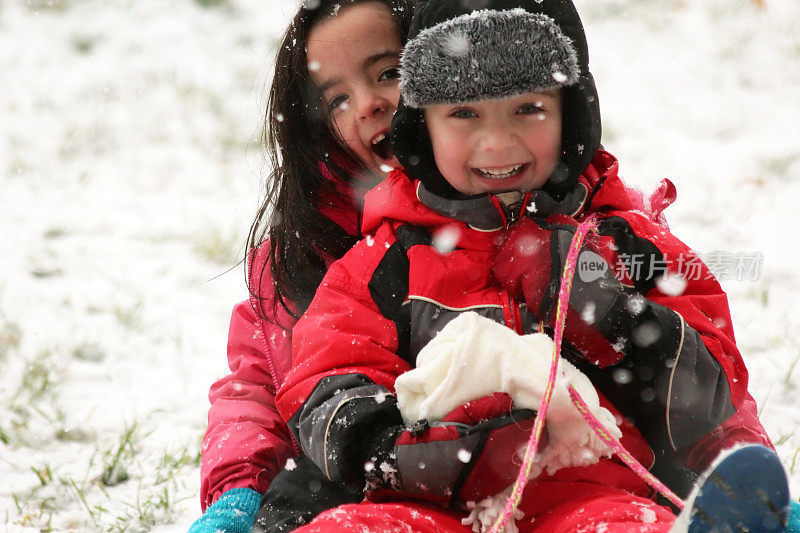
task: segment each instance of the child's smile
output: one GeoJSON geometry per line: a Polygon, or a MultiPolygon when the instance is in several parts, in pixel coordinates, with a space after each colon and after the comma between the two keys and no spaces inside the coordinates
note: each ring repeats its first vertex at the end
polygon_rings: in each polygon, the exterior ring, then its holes
{"type": "Polygon", "coordinates": [[[541,187],[553,173],[561,155],[561,104],[559,91],[549,91],[541,93],[527,93],[500,100],[484,100],[464,103],[430,105],[425,110],[425,119],[430,135],[437,167],[445,179],[462,194],[471,195],[486,193],[492,194],[512,190],[527,192],[541,187]]]}
{"type": "Polygon", "coordinates": [[[526,163],[522,164],[512,165],[507,167],[493,168],[488,167],[473,169],[484,178],[493,179],[504,179],[518,175],[524,172],[529,165],[526,163]]]}

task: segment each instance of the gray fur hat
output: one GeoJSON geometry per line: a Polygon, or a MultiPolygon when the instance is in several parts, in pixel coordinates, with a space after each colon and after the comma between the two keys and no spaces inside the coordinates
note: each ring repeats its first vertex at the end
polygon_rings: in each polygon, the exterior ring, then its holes
{"type": "Polygon", "coordinates": [[[409,176],[423,182],[429,191],[447,198],[463,197],[443,178],[436,165],[422,109],[427,105],[503,98],[525,93],[561,88],[562,99],[562,156],[559,164],[543,189],[558,200],[574,187],[580,174],[585,170],[600,147],[601,128],[599,107],[595,85],[588,67],[588,47],[580,18],[571,0],[419,0],[416,5],[407,43],[401,58],[401,99],[392,122],[391,140],[395,154],[409,176]]]}
{"type": "Polygon", "coordinates": [[[577,55],[571,41],[548,15],[530,13],[521,8],[499,11],[487,9],[461,15],[422,30],[404,49],[401,59],[401,78],[400,87],[407,106],[420,109],[433,104],[447,104],[501,98],[529,92],[538,92],[576,83],[579,75],[577,55]]]}

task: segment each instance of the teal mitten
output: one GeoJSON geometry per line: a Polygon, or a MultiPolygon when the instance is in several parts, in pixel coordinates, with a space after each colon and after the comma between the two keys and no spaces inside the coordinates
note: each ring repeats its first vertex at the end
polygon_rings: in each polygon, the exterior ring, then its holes
{"type": "Polygon", "coordinates": [[[188,533],[250,533],[263,496],[255,490],[245,488],[230,489],[220,496],[190,528],[188,533]]]}
{"type": "Polygon", "coordinates": [[[793,500],[790,503],[790,509],[789,518],[786,530],[787,533],[800,533],[800,502],[793,500]]]}

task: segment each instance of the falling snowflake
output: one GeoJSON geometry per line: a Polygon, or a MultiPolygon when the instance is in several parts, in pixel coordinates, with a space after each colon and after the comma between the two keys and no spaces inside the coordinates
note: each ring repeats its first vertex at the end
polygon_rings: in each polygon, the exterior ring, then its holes
{"type": "Polygon", "coordinates": [[[656,279],[656,285],[661,292],[669,296],[678,296],[682,295],[687,285],[687,281],[681,275],[668,272],[656,279]]]}
{"type": "Polygon", "coordinates": [[[623,337],[619,337],[616,341],[612,346],[612,347],[616,352],[621,353],[625,350],[627,339],[623,337]]]}
{"type": "Polygon", "coordinates": [[[443,43],[443,49],[446,54],[453,57],[464,57],[469,53],[471,45],[466,35],[460,34],[453,34],[446,38],[443,43]]]}
{"type": "Polygon", "coordinates": [[[635,316],[637,316],[643,312],[645,308],[646,304],[645,298],[640,295],[636,294],[626,299],[625,304],[626,308],[629,312],[635,316]]]}
{"type": "Polygon", "coordinates": [[[657,323],[653,322],[646,322],[635,328],[632,334],[634,344],[639,347],[648,347],[655,343],[661,337],[661,329],[657,323]]]}
{"type": "Polygon", "coordinates": [[[581,314],[582,319],[585,323],[590,324],[594,324],[596,319],[595,315],[596,309],[596,304],[590,301],[586,305],[583,310],[581,314]]]}
{"type": "Polygon", "coordinates": [[[536,254],[542,246],[542,242],[537,237],[531,236],[519,237],[516,246],[516,252],[522,256],[532,256],[536,254]]]}
{"type": "Polygon", "coordinates": [[[622,385],[630,383],[633,379],[633,375],[631,371],[627,369],[622,368],[618,368],[613,371],[612,376],[613,380],[618,384],[622,385]]]}
{"type": "Polygon", "coordinates": [[[457,455],[459,460],[464,463],[468,463],[471,459],[472,455],[468,450],[464,449],[460,449],[457,455]]]}
{"type": "Polygon", "coordinates": [[[651,388],[646,388],[642,390],[641,394],[641,398],[644,402],[648,402],[648,403],[654,400],[656,395],[654,390],[651,388]]]}
{"type": "Polygon", "coordinates": [[[642,523],[655,523],[657,519],[656,513],[653,509],[649,508],[642,508],[641,513],[641,517],[640,519],[642,523]]]}
{"type": "Polygon", "coordinates": [[[435,233],[432,238],[432,246],[441,254],[452,252],[455,248],[461,235],[461,232],[457,226],[451,225],[440,230],[435,233]]]}

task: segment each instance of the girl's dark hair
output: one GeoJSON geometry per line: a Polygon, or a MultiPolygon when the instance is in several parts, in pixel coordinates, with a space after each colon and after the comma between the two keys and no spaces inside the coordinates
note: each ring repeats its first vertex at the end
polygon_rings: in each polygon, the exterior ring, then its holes
{"type": "Polygon", "coordinates": [[[273,79],[269,93],[262,138],[272,170],[266,186],[265,197],[250,228],[247,244],[251,259],[247,263],[248,286],[252,296],[261,301],[261,280],[269,263],[274,281],[273,309],[267,311],[257,304],[256,310],[264,318],[277,317],[278,304],[293,316],[299,316],[308,306],[326,270],[324,256],[339,258],[356,243],[359,237],[350,235],[318,210],[318,198],[322,191],[327,199],[339,196],[330,180],[325,178],[319,166],[320,162],[338,178],[348,182],[354,168],[366,171],[358,158],[347,149],[327,120],[327,113],[307,68],[306,46],[310,33],[317,23],[353,5],[376,1],[389,9],[401,43],[405,43],[414,0],[307,0],[300,8],[286,32],[277,53],[273,79]],[[258,247],[269,238],[268,261],[254,260],[258,247]]]}

